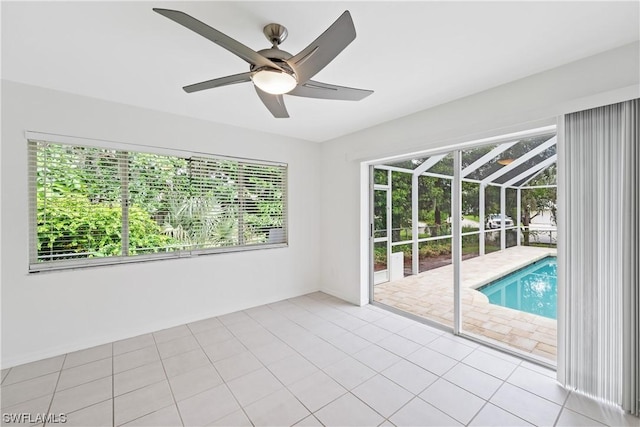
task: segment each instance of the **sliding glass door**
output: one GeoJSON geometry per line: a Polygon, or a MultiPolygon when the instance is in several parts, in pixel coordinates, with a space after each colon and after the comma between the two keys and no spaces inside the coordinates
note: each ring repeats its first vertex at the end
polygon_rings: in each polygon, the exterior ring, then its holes
{"type": "Polygon", "coordinates": [[[470,336],[550,364],[554,363],[556,354],[555,221],[556,210],[555,195],[555,129],[546,129],[516,136],[496,138],[496,142],[426,156],[379,164],[372,167],[372,246],[373,267],[371,301],[383,304],[450,328],[456,333],[470,336]]]}

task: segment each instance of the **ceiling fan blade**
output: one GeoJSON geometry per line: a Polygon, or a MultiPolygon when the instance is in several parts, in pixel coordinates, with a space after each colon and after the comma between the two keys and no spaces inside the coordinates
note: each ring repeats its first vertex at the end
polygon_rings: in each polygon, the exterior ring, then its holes
{"type": "Polygon", "coordinates": [[[311,80],[310,80],[302,85],[299,85],[287,94],[291,95],[303,97],[337,100],[358,101],[372,94],[373,90],[366,90],[340,86],[323,83],[311,80]]]}
{"type": "Polygon", "coordinates": [[[183,12],[167,9],[157,8],[153,8],[154,11],[197,33],[233,53],[250,64],[260,67],[264,66],[273,68],[284,71],[281,67],[257,52],[232,38],[183,12]]]}
{"type": "Polygon", "coordinates": [[[223,86],[251,81],[251,72],[246,72],[238,74],[210,80],[190,85],[183,87],[183,90],[188,93],[191,93],[204,90],[223,86]]]}
{"type": "Polygon", "coordinates": [[[299,53],[286,61],[295,69],[299,84],[305,83],[326,66],[330,62],[348,45],[355,39],[356,35],[355,28],[349,11],[345,11],[330,27],[308,46],[299,53]]]}
{"type": "Polygon", "coordinates": [[[260,98],[269,111],[270,111],[275,118],[288,118],[289,116],[284,103],[283,95],[273,95],[263,91],[256,86],[254,86],[257,93],[260,98]]]}

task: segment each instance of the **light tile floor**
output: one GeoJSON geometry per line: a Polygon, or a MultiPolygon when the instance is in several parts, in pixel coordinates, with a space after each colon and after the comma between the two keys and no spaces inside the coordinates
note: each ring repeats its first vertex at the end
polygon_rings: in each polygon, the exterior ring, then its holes
{"type": "Polygon", "coordinates": [[[533,425],[581,426],[592,425],[640,425],[640,420],[559,387],[552,371],[396,315],[374,306],[357,307],[322,293],[315,293],[27,364],[2,370],[2,425],[57,425],[54,421],[66,420],[65,426],[291,426],[400,426],[491,425],[500,426],[533,425]],[[38,414],[48,414],[52,422],[38,421],[38,414]],[[31,423],[15,422],[31,413],[31,423]]]}

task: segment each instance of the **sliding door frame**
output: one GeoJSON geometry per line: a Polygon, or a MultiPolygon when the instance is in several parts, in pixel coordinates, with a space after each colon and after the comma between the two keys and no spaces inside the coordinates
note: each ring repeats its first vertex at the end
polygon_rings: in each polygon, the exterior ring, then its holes
{"type": "MultiPolygon", "coordinates": [[[[368,162],[368,190],[367,194],[369,210],[368,220],[369,237],[369,249],[368,253],[369,265],[368,283],[369,293],[368,302],[417,321],[449,332],[500,351],[512,354],[529,361],[556,370],[556,365],[533,356],[504,344],[489,341],[481,336],[467,332],[463,328],[463,317],[461,301],[462,261],[462,180],[461,171],[463,150],[493,144],[497,144],[514,138],[513,134],[457,145],[446,149],[431,150],[420,153],[412,153],[411,158],[418,156],[432,156],[453,153],[454,173],[451,192],[452,200],[451,208],[452,240],[452,250],[454,305],[454,311],[453,328],[430,319],[424,318],[378,302],[374,301],[374,193],[375,189],[374,178],[374,172],[375,166],[397,160],[386,159],[382,161],[368,162]]],[[[516,133],[522,137],[540,135],[553,131],[557,134],[562,130],[561,126],[551,125],[516,133]]],[[[562,319],[560,301],[558,301],[558,320],[562,319]]],[[[410,159],[406,156],[396,158],[398,160],[410,159]]],[[[558,199],[565,193],[558,190],[558,199]]],[[[484,235],[480,233],[480,240],[484,240],[484,235]]],[[[560,345],[560,332],[558,332],[558,340],[560,345]]],[[[562,284],[559,283],[559,296],[562,284]]],[[[414,258],[411,264],[417,263],[414,258]]],[[[415,202],[411,205],[415,210],[415,202]]],[[[412,215],[414,221],[417,215],[412,215]]],[[[562,144],[559,139],[558,145],[562,144]]],[[[559,258],[559,269],[561,263],[559,258]]],[[[557,149],[562,150],[562,146],[557,149]]]]}

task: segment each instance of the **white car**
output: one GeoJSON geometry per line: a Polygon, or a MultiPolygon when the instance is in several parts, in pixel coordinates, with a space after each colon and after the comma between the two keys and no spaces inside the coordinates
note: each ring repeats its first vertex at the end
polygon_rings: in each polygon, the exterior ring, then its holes
{"type": "MultiPolygon", "coordinates": [[[[487,217],[486,224],[486,228],[493,229],[502,228],[502,214],[491,214],[487,217]]],[[[506,216],[504,221],[506,227],[511,227],[515,224],[510,216],[506,216]]]]}

